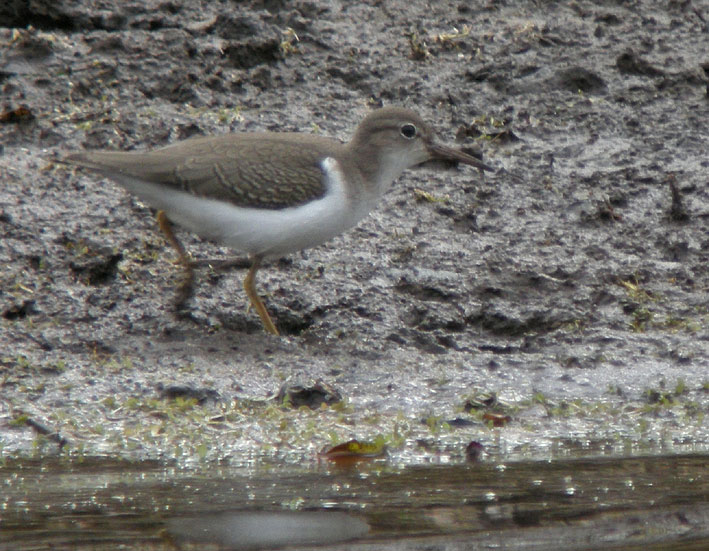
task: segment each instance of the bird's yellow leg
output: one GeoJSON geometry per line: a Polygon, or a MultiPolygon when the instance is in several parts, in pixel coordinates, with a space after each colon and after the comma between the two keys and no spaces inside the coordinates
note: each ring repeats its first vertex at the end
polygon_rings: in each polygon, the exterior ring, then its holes
{"type": "Polygon", "coordinates": [[[266,331],[275,335],[279,335],[279,333],[272,321],[264,304],[258,295],[254,287],[255,281],[255,276],[261,262],[261,257],[255,256],[244,280],[243,286],[252,305],[259,315],[266,331]]]}
{"type": "Polygon", "coordinates": [[[178,261],[183,266],[184,272],[183,281],[180,283],[175,300],[175,306],[178,311],[183,309],[187,302],[193,294],[195,277],[192,263],[189,256],[184,247],[179,241],[174,234],[171,223],[164,211],[159,210],[157,214],[157,221],[168,242],[176,251],[178,255],[178,261]]]}

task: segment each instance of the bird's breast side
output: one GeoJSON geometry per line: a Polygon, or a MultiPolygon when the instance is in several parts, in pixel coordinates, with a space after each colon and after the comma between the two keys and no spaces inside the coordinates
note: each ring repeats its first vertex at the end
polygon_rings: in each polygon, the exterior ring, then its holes
{"type": "Polygon", "coordinates": [[[321,164],[327,191],[322,197],[296,207],[268,211],[262,210],[243,209],[242,215],[225,240],[226,244],[251,253],[266,256],[281,256],[298,250],[316,246],[332,238],[357,224],[368,213],[368,206],[357,193],[353,193],[346,183],[341,167],[334,158],[328,157],[321,164]]]}

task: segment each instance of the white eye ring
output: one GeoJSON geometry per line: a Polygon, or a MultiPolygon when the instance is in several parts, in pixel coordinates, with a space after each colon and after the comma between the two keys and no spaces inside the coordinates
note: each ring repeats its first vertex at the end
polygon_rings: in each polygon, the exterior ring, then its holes
{"type": "Polygon", "coordinates": [[[400,131],[402,136],[408,139],[413,139],[417,134],[417,130],[416,126],[410,123],[405,123],[407,124],[402,125],[400,131]]]}

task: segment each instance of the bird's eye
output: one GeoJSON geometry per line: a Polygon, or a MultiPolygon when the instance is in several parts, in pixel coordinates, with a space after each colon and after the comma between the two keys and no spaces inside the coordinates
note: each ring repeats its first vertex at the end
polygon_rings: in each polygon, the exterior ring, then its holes
{"type": "Polygon", "coordinates": [[[414,138],[417,134],[417,130],[415,126],[410,123],[402,125],[400,131],[402,136],[408,139],[414,138]]]}

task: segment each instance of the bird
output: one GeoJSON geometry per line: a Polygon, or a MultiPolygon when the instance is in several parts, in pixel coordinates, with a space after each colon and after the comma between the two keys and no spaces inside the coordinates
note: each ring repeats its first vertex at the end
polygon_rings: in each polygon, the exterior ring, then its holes
{"type": "Polygon", "coordinates": [[[274,335],[279,333],[255,287],[256,275],[264,260],[281,257],[299,250],[316,246],[353,227],[379,204],[386,191],[406,169],[431,160],[453,161],[469,165],[483,171],[495,171],[491,166],[464,152],[438,143],[433,129],[414,111],[397,105],[374,109],[364,117],[347,143],[313,134],[286,132],[241,132],[188,139],[149,151],[117,151],[101,150],[68,152],[60,162],[93,171],[115,182],[157,211],[157,222],[184,268],[184,278],[176,299],[176,308],[182,308],[191,295],[194,282],[193,261],[173,232],[173,224],[246,255],[250,264],[242,286],[266,331],[274,335]]]}

